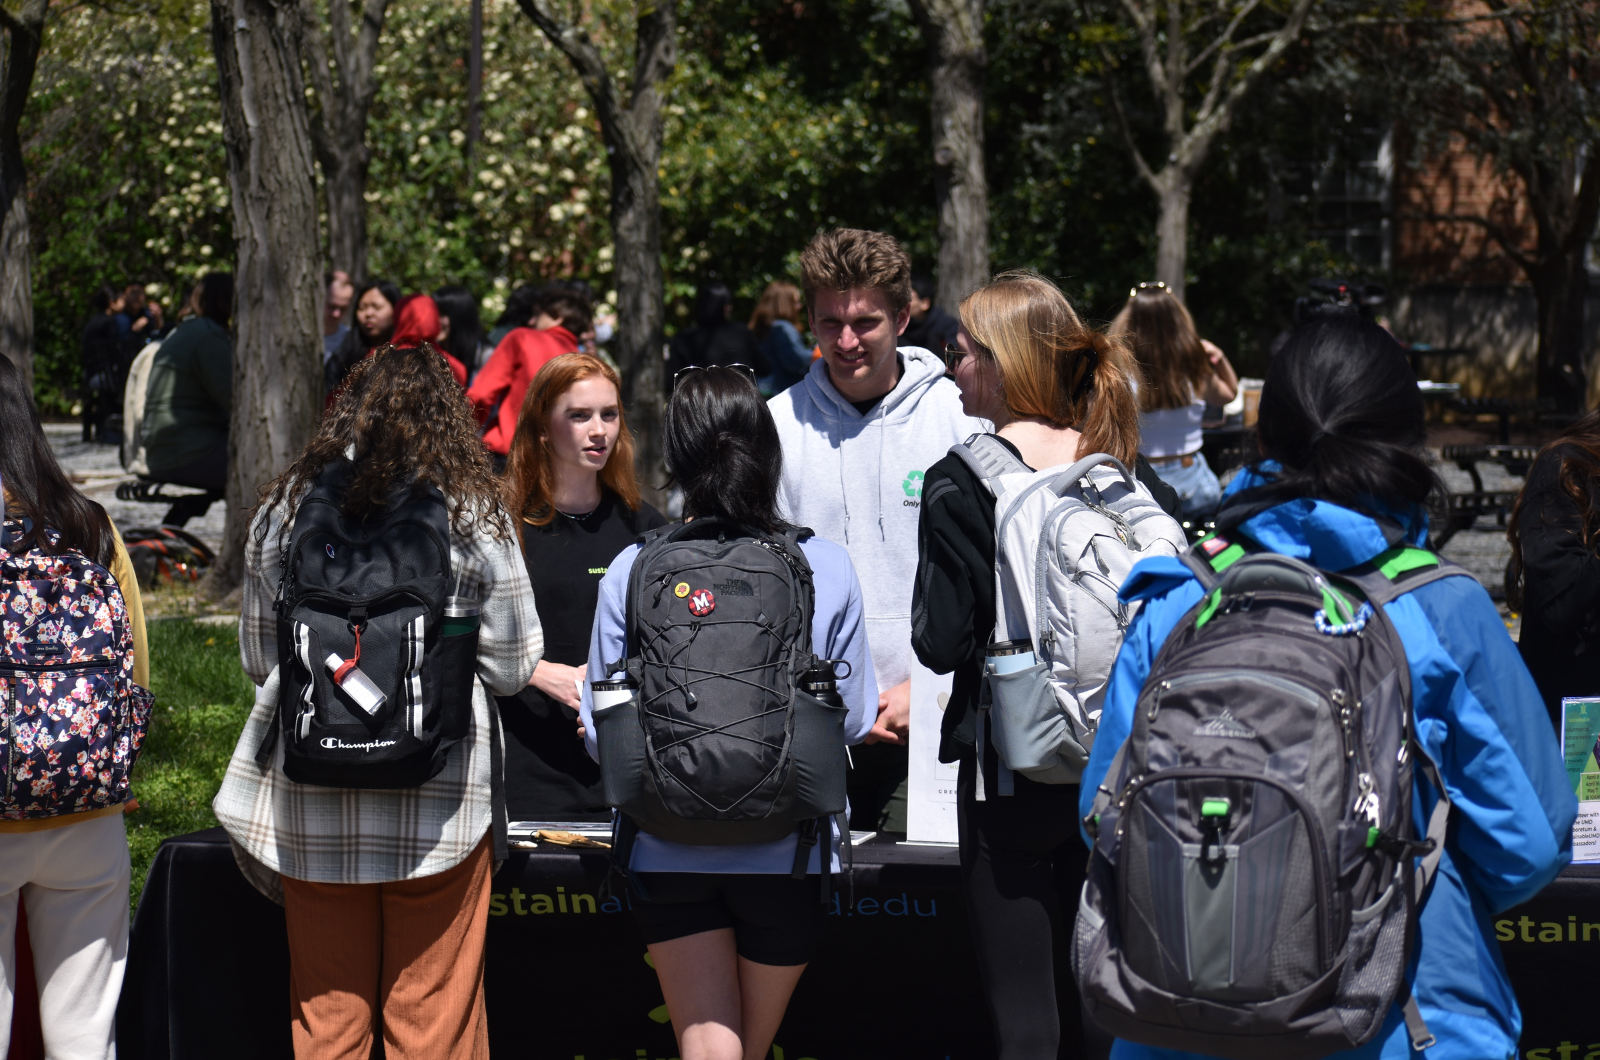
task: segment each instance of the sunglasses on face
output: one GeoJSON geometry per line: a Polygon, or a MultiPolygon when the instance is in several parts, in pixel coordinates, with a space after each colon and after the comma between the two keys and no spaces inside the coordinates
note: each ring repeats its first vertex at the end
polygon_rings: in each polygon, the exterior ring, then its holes
{"type": "Polygon", "coordinates": [[[757,385],[757,374],[754,368],[748,365],[738,362],[725,365],[711,365],[707,366],[691,365],[684,368],[675,373],[672,380],[672,384],[675,388],[677,384],[686,374],[696,371],[729,370],[737,372],[750,382],[753,386],[757,385]]]}

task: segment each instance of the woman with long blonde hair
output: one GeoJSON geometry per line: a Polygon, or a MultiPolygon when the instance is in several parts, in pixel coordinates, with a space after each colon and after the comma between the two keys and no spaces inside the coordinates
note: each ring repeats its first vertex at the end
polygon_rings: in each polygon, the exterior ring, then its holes
{"type": "Polygon", "coordinates": [[[621,404],[619,379],[613,369],[589,353],[569,353],[551,359],[539,369],[526,393],[510,449],[502,496],[505,507],[519,522],[522,549],[546,639],[544,655],[524,690],[499,702],[506,739],[506,807],[511,820],[608,821],[611,815],[601,796],[599,770],[579,739],[577,710],[600,582],[614,558],[641,534],[667,522],[658,511],[641,500],[634,465],[634,447],[621,404]]]}
{"type": "Polygon", "coordinates": [[[1139,367],[1140,449],[1158,475],[1180,494],[1185,515],[1204,516],[1216,508],[1222,488],[1201,452],[1201,425],[1206,404],[1223,405],[1234,399],[1239,380],[1221,348],[1200,337],[1185,305],[1162,283],[1143,283],[1131,291],[1128,302],[1112,323],[1111,333],[1130,349],[1139,367]]]}
{"type": "MultiPolygon", "coordinates": [[[[913,647],[924,666],[955,675],[942,722],[940,759],[960,762],[957,804],[964,886],[982,981],[996,1032],[999,1060],[1054,1060],[1064,1034],[1074,1054],[1090,1025],[1078,1026],[1079,1005],[1058,1003],[1075,991],[1066,953],[1086,858],[1077,830],[1078,783],[1042,783],[1010,772],[1010,794],[1000,799],[1000,763],[992,741],[976,735],[986,649],[996,631],[996,500],[964,461],[952,453],[929,468],[923,484],[919,531],[919,563],[913,593],[913,647]]],[[[1161,484],[1140,462],[1135,367],[1125,346],[1082,323],[1059,288],[1034,272],[1010,272],[997,277],[962,301],[957,346],[947,351],[967,415],[991,420],[1000,443],[1032,470],[1062,468],[1089,454],[1108,453],[1138,473],[1142,491],[1161,484]]],[[[1085,688],[1104,682],[1106,674],[1078,673],[1085,688]]],[[[1177,498],[1168,496],[1169,515],[1177,498]]]]}

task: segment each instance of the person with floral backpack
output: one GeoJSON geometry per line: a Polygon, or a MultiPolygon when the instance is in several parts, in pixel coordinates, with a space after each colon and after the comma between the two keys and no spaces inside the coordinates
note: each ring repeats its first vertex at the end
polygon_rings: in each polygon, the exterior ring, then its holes
{"type": "Polygon", "coordinates": [[[0,993],[0,1057],[8,1052],[16,971],[15,942],[20,907],[28,917],[45,1050],[52,1060],[114,1060],[114,1021],[126,956],[129,916],[130,857],[122,815],[128,799],[130,773],[146,732],[152,700],[141,602],[127,553],[105,510],[74,489],[49,448],[19,370],[0,357],[0,481],[5,499],[0,544],[0,769],[0,993]]]}

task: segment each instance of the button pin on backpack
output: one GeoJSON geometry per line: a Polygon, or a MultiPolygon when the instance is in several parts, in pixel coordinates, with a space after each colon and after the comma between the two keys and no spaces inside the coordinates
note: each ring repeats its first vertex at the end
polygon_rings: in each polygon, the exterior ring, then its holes
{"type": "Polygon", "coordinates": [[[697,617],[702,617],[712,612],[716,606],[714,594],[708,590],[702,589],[694,592],[689,601],[689,611],[697,617]]]}
{"type": "Polygon", "coordinates": [[[691,588],[687,582],[680,582],[674,588],[674,595],[679,598],[683,598],[689,595],[691,588]]]}

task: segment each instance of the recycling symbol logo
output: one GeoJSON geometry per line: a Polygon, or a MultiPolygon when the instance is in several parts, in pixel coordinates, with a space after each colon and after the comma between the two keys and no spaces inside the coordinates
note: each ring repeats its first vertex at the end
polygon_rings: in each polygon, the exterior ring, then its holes
{"type": "Polygon", "coordinates": [[[924,478],[924,471],[914,470],[909,472],[902,484],[903,491],[908,498],[919,499],[924,478]]]}

